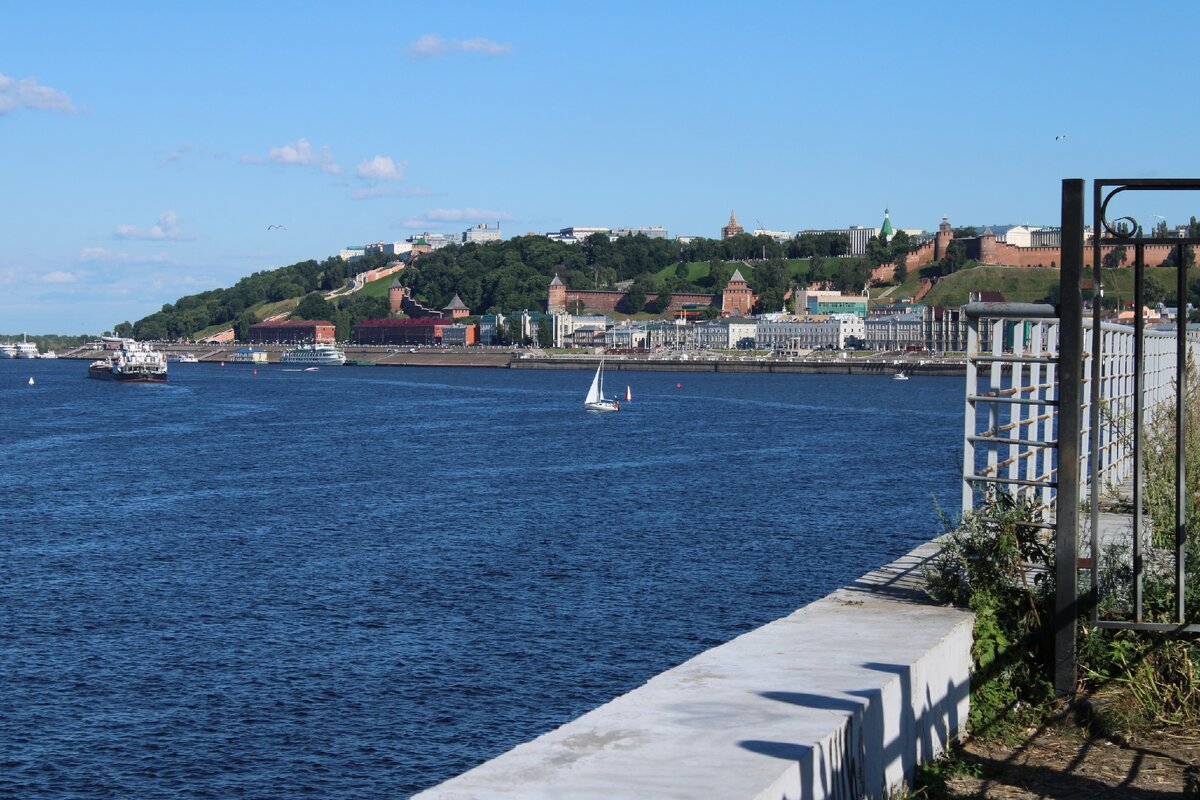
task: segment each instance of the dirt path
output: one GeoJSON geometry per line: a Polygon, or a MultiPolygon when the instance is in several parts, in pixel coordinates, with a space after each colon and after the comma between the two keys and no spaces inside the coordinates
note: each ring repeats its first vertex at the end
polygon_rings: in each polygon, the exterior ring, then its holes
{"type": "Polygon", "coordinates": [[[1072,720],[1064,720],[1034,732],[1026,742],[1015,746],[969,741],[963,748],[962,760],[977,770],[978,777],[956,777],[947,784],[952,798],[982,797],[1012,800],[1031,798],[1054,798],[1064,800],[1159,800],[1183,798],[1200,800],[1200,731],[1171,728],[1122,740],[1097,737],[1072,720]]]}

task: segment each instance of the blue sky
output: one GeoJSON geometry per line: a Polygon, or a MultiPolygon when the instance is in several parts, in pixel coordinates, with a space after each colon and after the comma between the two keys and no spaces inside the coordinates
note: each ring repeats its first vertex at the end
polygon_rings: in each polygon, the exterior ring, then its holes
{"type": "MultiPolygon", "coordinates": [[[[218,3],[5,3],[0,71],[0,332],[97,333],[189,294],[230,284],[248,273],[334,254],[344,246],[500,221],[506,235],[578,225],[666,226],[671,234],[718,235],[732,207],[743,226],[792,229],[878,224],[887,206],[897,227],[934,229],[944,213],[956,224],[1056,223],[1062,177],[1196,177],[1195,57],[1177,35],[1200,24],[1200,3],[1141,3],[783,3],[218,3]]],[[[1122,212],[1179,223],[1200,212],[1194,198],[1164,197],[1122,212]]]]}

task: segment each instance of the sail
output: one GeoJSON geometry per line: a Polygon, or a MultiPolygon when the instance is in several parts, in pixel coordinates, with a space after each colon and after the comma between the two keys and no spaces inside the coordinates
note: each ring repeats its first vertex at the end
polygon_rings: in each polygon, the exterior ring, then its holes
{"type": "Polygon", "coordinates": [[[601,374],[603,366],[601,362],[598,368],[592,382],[588,393],[585,399],[585,404],[599,402],[602,398],[601,382],[602,378],[601,374]]]}

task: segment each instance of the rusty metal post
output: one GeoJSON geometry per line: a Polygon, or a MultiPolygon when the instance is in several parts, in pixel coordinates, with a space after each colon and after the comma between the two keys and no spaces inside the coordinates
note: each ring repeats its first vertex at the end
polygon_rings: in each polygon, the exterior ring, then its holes
{"type": "Polygon", "coordinates": [[[1076,682],[1076,629],[1078,612],[1077,552],[1080,483],[1079,478],[1080,458],[1083,342],[1081,277],[1083,265],[1084,183],[1083,179],[1064,179],[1062,183],[1062,224],[1060,294],[1058,465],[1056,516],[1056,604],[1054,618],[1054,685],[1058,696],[1074,694],[1076,682]]]}

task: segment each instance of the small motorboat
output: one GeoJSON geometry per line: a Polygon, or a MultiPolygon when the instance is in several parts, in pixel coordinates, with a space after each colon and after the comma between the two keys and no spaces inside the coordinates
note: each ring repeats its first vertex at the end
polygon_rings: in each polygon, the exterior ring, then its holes
{"type": "Polygon", "coordinates": [[[910,379],[905,373],[901,371],[894,374],[893,376],[893,380],[902,381],[906,381],[910,379]]]}

